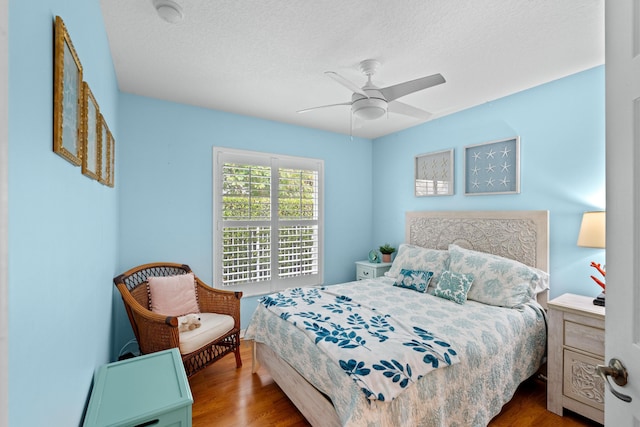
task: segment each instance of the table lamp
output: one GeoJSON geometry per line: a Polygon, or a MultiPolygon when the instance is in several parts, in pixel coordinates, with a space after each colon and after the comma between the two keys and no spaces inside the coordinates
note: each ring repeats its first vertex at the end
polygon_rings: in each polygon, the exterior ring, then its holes
{"type": "MultiPolygon", "coordinates": [[[[578,246],[585,247],[604,249],[606,248],[606,211],[590,211],[583,214],[582,220],[577,243],[578,246]]],[[[593,275],[591,277],[598,285],[602,287],[603,292],[594,299],[593,304],[605,306],[605,284],[604,280],[606,272],[604,267],[592,261],[591,266],[595,268],[603,278],[599,279],[593,275]]]]}

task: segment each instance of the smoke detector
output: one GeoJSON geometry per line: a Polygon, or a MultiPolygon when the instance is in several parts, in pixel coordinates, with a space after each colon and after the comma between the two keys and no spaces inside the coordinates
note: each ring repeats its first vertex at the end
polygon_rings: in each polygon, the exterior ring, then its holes
{"type": "Polygon", "coordinates": [[[172,0],[153,0],[153,4],[159,16],[166,22],[174,24],[180,22],[184,17],[181,6],[172,0]]]}

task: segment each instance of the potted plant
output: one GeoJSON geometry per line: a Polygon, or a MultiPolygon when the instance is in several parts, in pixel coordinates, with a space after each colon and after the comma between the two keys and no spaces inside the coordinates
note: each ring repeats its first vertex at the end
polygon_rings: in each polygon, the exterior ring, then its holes
{"type": "Polygon", "coordinates": [[[391,254],[395,253],[395,248],[390,245],[390,244],[386,243],[385,244],[379,247],[379,249],[382,254],[382,258],[383,262],[391,262],[391,254]]]}

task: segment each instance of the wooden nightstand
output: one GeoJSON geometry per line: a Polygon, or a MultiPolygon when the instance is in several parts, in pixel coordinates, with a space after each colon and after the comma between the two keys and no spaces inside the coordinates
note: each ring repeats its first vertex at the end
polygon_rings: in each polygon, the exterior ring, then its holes
{"type": "Polygon", "coordinates": [[[548,359],[547,410],[562,416],[564,407],[602,424],[604,423],[604,383],[596,369],[596,365],[604,364],[605,316],[605,307],[593,305],[593,298],[571,294],[565,294],[548,302],[549,329],[548,336],[548,359]]]}
{"type": "Polygon", "coordinates": [[[392,263],[371,263],[367,261],[356,261],[356,279],[361,280],[379,277],[383,276],[385,272],[391,269],[392,263]]]}

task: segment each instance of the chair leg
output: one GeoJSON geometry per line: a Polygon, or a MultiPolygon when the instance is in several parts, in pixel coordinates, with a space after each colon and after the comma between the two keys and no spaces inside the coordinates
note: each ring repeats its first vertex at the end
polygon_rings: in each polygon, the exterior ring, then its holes
{"type": "Polygon", "coordinates": [[[238,368],[242,367],[242,363],[240,351],[240,347],[241,343],[239,334],[237,334],[236,337],[236,344],[234,352],[235,354],[236,363],[236,367],[238,368]]]}

